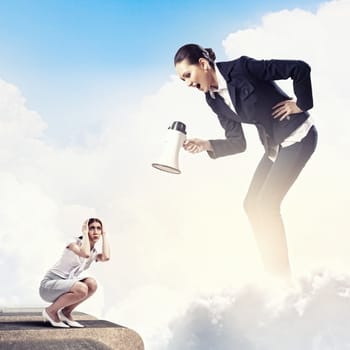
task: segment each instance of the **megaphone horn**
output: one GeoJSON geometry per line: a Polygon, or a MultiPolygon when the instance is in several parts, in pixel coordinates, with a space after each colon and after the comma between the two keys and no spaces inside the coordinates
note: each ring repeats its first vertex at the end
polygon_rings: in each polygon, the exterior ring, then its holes
{"type": "Polygon", "coordinates": [[[163,152],[160,157],[158,162],[152,163],[152,166],[157,169],[170,173],[175,174],[181,174],[181,171],[179,169],[179,152],[186,138],[186,125],[179,121],[174,121],[168,129],[167,133],[164,147],[163,152]]]}

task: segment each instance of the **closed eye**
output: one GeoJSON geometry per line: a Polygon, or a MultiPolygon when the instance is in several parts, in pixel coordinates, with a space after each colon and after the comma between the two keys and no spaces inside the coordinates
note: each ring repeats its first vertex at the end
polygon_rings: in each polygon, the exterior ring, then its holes
{"type": "Polygon", "coordinates": [[[184,80],[191,77],[191,74],[188,72],[187,72],[183,74],[181,79],[184,81],[186,81],[184,80]]]}

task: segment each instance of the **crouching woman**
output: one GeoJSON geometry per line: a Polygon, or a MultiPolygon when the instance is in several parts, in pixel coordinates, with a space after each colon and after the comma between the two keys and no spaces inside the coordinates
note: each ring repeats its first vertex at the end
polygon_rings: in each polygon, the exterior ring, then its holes
{"type": "Polygon", "coordinates": [[[86,274],[86,271],[94,261],[108,261],[110,258],[110,250],[106,232],[103,230],[103,226],[101,220],[97,218],[90,218],[83,223],[82,230],[82,236],[78,237],[66,246],[60,259],[46,274],[40,284],[39,293],[42,299],[52,304],[43,310],[42,315],[45,323],[47,321],[54,327],[66,328],[71,327],[80,328],[84,326],[72,318],[72,311],[80,304],[91,296],[97,290],[97,284],[95,279],[86,274]],[[102,238],[102,252],[98,253],[94,245],[102,238]]]}

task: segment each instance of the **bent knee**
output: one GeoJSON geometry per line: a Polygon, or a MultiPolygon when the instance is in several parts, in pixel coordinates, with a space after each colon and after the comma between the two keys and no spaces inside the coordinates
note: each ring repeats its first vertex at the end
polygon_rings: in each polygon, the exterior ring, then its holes
{"type": "Polygon", "coordinates": [[[254,198],[254,200],[250,199],[245,199],[243,203],[243,207],[249,219],[253,220],[255,219],[266,218],[272,216],[279,215],[280,213],[280,202],[276,201],[267,200],[261,197],[256,197],[258,198],[254,198]]]}
{"type": "Polygon", "coordinates": [[[256,214],[258,208],[257,201],[252,199],[253,198],[246,197],[243,202],[243,208],[248,217],[250,217],[256,214]]]}
{"type": "Polygon", "coordinates": [[[97,289],[97,283],[95,279],[91,278],[87,278],[84,282],[88,288],[88,290],[91,294],[91,292],[95,292],[97,289]]]}
{"type": "Polygon", "coordinates": [[[77,295],[81,298],[83,298],[87,296],[88,292],[88,286],[82,282],[76,282],[71,290],[71,291],[77,295]]]}

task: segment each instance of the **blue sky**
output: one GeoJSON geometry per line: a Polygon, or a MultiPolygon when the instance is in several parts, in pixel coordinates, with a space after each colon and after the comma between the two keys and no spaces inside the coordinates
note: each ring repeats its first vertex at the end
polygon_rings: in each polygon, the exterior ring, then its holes
{"type": "Polygon", "coordinates": [[[29,107],[37,111],[49,125],[45,135],[49,141],[62,145],[80,143],[85,131],[92,133],[99,130],[107,120],[114,118],[117,110],[136,106],[143,96],[154,92],[173,73],[172,58],[177,48],[186,42],[196,42],[215,48],[219,57],[223,55],[221,42],[228,33],[259,23],[261,16],[269,12],[298,7],[312,11],[316,9],[320,1],[315,0],[303,1],[299,0],[281,1],[276,0],[264,1],[249,0],[245,1],[164,1],[68,0],[13,0],[0,2],[0,77],[5,80],[18,86],[26,98],[29,107]]]}
{"type": "Polygon", "coordinates": [[[59,72],[63,69],[82,71],[91,68],[99,72],[108,71],[120,71],[119,65],[123,64],[129,69],[138,64],[142,70],[145,66],[167,66],[166,57],[171,57],[176,46],[191,39],[195,41],[204,41],[215,43],[230,32],[258,20],[262,14],[282,9],[291,9],[297,7],[309,10],[315,9],[320,1],[302,1],[298,0],[282,1],[215,1],[143,1],[145,2],[106,0],[99,1],[83,0],[70,1],[64,0],[44,0],[21,1],[1,1],[1,41],[4,49],[2,63],[11,62],[34,68],[40,63],[41,68],[59,72]]]}

